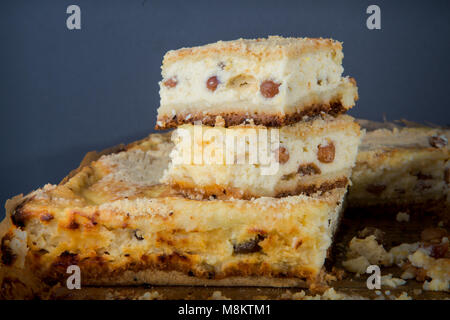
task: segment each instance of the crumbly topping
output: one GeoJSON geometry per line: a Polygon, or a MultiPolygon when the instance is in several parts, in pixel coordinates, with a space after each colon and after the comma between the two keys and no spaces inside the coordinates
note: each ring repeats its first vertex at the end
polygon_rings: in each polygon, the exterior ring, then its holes
{"type": "Polygon", "coordinates": [[[166,217],[170,215],[171,211],[169,208],[155,199],[141,198],[132,200],[126,199],[122,199],[102,204],[99,207],[100,210],[109,210],[119,212],[125,212],[133,216],[142,216],[146,215],[155,216],[166,217]]]}
{"type": "Polygon", "coordinates": [[[162,149],[157,150],[143,151],[138,149],[136,150],[131,150],[127,152],[123,152],[102,157],[100,161],[102,162],[112,169],[110,173],[103,178],[103,181],[119,181],[140,186],[148,186],[158,184],[164,170],[168,165],[169,161],[168,150],[162,149]]]}
{"type": "MultiPolygon", "coordinates": [[[[443,139],[448,140],[450,137],[450,130],[429,128],[421,127],[423,128],[393,128],[392,130],[388,129],[380,129],[366,133],[361,146],[361,151],[374,150],[379,150],[383,148],[431,148],[429,141],[429,138],[434,135],[438,135],[443,139]]],[[[446,147],[448,151],[448,146],[444,146],[443,151],[446,147]]]]}
{"type": "Polygon", "coordinates": [[[49,184],[47,184],[42,187],[43,188],[38,189],[33,192],[33,195],[36,200],[49,200],[51,199],[49,193],[57,187],[57,185],[49,184]]]}
{"type": "Polygon", "coordinates": [[[315,38],[285,38],[278,36],[269,36],[268,38],[250,39],[241,39],[230,41],[221,41],[201,46],[168,51],[164,57],[163,66],[186,57],[200,57],[212,55],[222,56],[225,54],[229,54],[253,57],[267,58],[273,56],[280,58],[284,55],[298,55],[308,51],[315,51],[327,49],[329,50],[333,49],[338,56],[342,59],[342,44],[331,39],[315,38]]]}

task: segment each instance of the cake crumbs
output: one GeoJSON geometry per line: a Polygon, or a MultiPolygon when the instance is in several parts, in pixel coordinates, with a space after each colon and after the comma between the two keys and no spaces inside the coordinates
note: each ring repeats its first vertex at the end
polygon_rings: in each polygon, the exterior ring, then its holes
{"type": "Polygon", "coordinates": [[[232,300],[221,293],[223,292],[220,291],[214,291],[210,298],[208,299],[211,300],[232,300]]]}

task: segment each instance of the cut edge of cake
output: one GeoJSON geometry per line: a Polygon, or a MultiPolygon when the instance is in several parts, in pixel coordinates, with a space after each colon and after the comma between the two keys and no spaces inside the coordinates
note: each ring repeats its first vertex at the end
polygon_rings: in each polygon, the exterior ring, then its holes
{"type": "Polygon", "coordinates": [[[325,113],[336,115],[344,112],[352,107],[358,98],[356,81],[352,78],[342,76],[343,71],[342,62],[343,56],[341,43],[330,39],[317,39],[270,37],[266,39],[246,40],[242,39],[216,43],[194,48],[186,48],[167,52],[163,62],[160,89],[161,102],[159,107],[156,128],[161,129],[173,128],[181,124],[200,121],[205,125],[214,125],[216,116],[222,116],[225,126],[238,125],[250,120],[259,125],[279,127],[301,121],[313,116],[325,113]]]}

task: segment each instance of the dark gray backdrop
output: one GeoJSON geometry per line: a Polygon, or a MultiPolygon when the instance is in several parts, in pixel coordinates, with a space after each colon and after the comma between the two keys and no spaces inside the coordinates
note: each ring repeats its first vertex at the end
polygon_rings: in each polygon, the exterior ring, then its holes
{"type": "Polygon", "coordinates": [[[277,1],[273,0],[245,1],[145,1],[141,0],[131,1],[2,1],[0,6],[0,89],[2,156],[0,160],[1,172],[0,203],[18,193],[30,191],[48,182],[56,183],[77,165],[87,151],[106,147],[140,138],[152,132],[159,103],[158,84],[160,77],[160,64],[165,51],[185,46],[192,46],[220,40],[261,37],[269,35],[322,37],[331,37],[344,42],[344,72],[355,77],[359,85],[360,100],[350,114],[380,121],[384,113],[388,120],[404,118],[417,121],[427,121],[444,125],[450,122],[448,103],[450,67],[449,59],[450,1],[277,1]],[[66,28],[66,7],[74,3],[81,7],[82,30],[70,31],[66,28]],[[381,6],[382,30],[368,30],[366,26],[366,9],[371,3],[381,6]]]}

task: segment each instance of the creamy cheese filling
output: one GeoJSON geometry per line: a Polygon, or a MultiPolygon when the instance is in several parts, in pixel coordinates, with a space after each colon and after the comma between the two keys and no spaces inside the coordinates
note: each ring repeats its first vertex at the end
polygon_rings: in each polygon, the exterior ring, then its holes
{"type": "Polygon", "coordinates": [[[353,106],[357,94],[355,85],[347,78],[342,78],[343,67],[341,65],[342,53],[337,54],[334,50],[303,54],[301,57],[291,58],[284,56],[279,59],[262,63],[258,60],[250,57],[232,56],[221,59],[209,57],[200,60],[192,59],[182,59],[162,68],[163,79],[160,83],[161,105],[157,115],[174,116],[179,113],[196,112],[212,112],[217,109],[223,112],[266,112],[270,114],[301,111],[303,107],[318,104],[327,104],[331,102],[339,102],[346,108],[353,106]]]}

